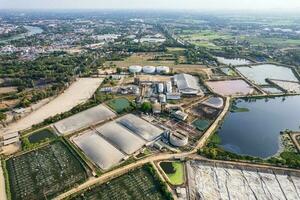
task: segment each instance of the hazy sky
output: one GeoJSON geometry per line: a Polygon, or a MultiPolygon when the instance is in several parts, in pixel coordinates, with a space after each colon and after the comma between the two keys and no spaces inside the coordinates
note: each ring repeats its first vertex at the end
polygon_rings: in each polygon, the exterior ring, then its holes
{"type": "Polygon", "coordinates": [[[40,9],[38,8],[47,9],[185,9],[208,10],[277,10],[281,11],[286,10],[300,11],[300,0],[0,0],[0,9],[40,9]]]}

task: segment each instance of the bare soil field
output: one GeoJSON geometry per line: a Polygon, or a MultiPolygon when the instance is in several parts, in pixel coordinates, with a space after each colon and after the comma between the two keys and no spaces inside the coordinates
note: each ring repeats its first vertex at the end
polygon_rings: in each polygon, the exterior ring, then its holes
{"type": "MultiPolygon", "coordinates": [[[[116,67],[125,68],[127,68],[132,65],[139,65],[144,66],[148,65],[159,66],[161,65],[172,66],[174,65],[174,61],[157,61],[151,60],[159,53],[137,53],[135,54],[134,54],[128,58],[127,58],[123,61],[113,61],[112,64],[116,65],[116,67]]],[[[108,68],[111,64],[111,62],[109,61],[107,62],[106,62],[104,66],[108,68]]]]}
{"type": "Polygon", "coordinates": [[[4,94],[14,92],[18,91],[17,90],[17,88],[15,87],[0,87],[0,94],[4,94]]]}
{"type": "Polygon", "coordinates": [[[68,111],[77,105],[83,103],[89,99],[94,93],[101,83],[103,79],[97,78],[80,78],[75,82],[66,90],[60,95],[45,105],[38,109],[34,111],[25,117],[16,122],[9,125],[5,128],[0,131],[5,134],[26,129],[31,127],[32,125],[40,123],[44,120],[52,116],[68,111]]]}
{"type": "Polygon", "coordinates": [[[0,102],[0,109],[3,109],[12,107],[18,104],[19,102],[19,100],[18,99],[15,99],[11,100],[5,100],[0,102]]]}

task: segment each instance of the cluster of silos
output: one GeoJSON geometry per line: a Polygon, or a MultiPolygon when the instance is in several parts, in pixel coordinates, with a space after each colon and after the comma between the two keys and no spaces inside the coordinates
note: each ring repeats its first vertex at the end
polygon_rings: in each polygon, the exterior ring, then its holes
{"type": "Polygon", "coordinates": [[[129,67],[129,72],[132,73],[140,73],[142,72],[146,74],[156,74],[154,73],[163,74],[168,73],[170,72],[170,68],[166,66],[157,66],[159,67],[151,66],[145,66],[143,67],[138,65],[134,65],[129,67]]]}

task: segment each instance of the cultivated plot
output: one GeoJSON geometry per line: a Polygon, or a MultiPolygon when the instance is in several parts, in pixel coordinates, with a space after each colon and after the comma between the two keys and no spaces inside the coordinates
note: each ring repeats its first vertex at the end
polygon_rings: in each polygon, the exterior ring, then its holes
{"type": "Polygon", "coordinates": [[[59,141],[52,144],[34,151],[29,152],[19,156],[13,157],[6,161],[6,165],[9,177],[12,199],[17,200],[32,200],[49,199],[66,190],[74,186],[75,184],[80,183],[87,179],[88,176],[86,171],[78,159],[62,142],[59,141]]]}
{"type": "Polygon", "coordinates": [[[92,188],[78,195],[71,199],[76,200],[122,200],[160,200],[167,199],[163,195],[160,188],[159,184],[147,170],[143,168],[140,168],[127,174],[117,178],[109,182],[92,188]]]}

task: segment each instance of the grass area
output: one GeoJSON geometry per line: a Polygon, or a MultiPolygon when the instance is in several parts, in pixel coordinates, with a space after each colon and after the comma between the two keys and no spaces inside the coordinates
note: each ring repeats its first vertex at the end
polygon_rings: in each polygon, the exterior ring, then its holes
{"type": "Polygon", "coordinates": [[[111,100],[106,104],[118,113],[122,113],[128,111],[130,111],[132,108],[130,103],[128,99],[124,98],[119,98],[111,100]]]}
{"type": "Polygon", "coordinates": [[[181,35],[180,35],[181,37],[195,45],[213,49],[220,49],[220,47],[215,45],[213,42],[213,40],[220,39],[224,39],[224,40],[232,38],[232,36],[225,33],[220,33],[215,31],[209,30],[203,30],[201,31],[188,31],[181,35]]]}
{"type": "Polygon", "coordinates": [[[167,51],[173,53],[178,53],[176,52],[180,53],[184,52],[186,49],[185,48],[173,47],[169,47],[168,46],[167,51]]]}
{"type": "Polygon", "coordinates": [[[137,53],[139,54],[134,54],[127,58],[122,61],[109,61],[104,64],[105,67],[110,67],[108,66],[114,65],[117,67],[123,68],[127,68],[132,65],[139,65],[144,66],[148,65],[159,66],[161,65],[166,66],[171,66],[175,64],[174,61],[170,60],[164,61],[166,60],[153,60],[157,55],[161,55],[163,54],[147,53],[137,53]]]}
{"type": "Polygon", "coordinates": [[[144,165],[144,167],[137,169],[119,177],[112,180],[104,184],[95,186],[93,187],[74,197],[71,197],[71,199],[78,200],[94,200],[98,199],[105,200],[147,200],[160,200],[167,199],[162,191],[160,183],[152,173],[144,165]]]}
{"type": "Polygon", "coordinates": [[[162,162],[161,161],[160,166],[166,174],[167,175],[169,179],[171,184],[174,185],[180,185],[184,183],[184,166],[182,162],[162,162]]]}
{"type": "Polygon", "coordinates": [[[200,131],[204,131],[210,126],[211,122],[210,120],[202,119],[197,119],[197,120],[193,122],[193,125],[200,131]]]}
{"type": "Polygon", "coordinates": [[[31,200],[50,199],[57,195],[86,180],[88,176],[85,168],[74,153],[69,150],[62,141],[56,141],[51,144],[33,151],[17,156],[11,158],[6,161],[6,168],[8,173],[12,199],[17,200],[31,200]]]}
{"type": "Polygon", "coordinates": [[[260,44],[270,45],[278,47],[285,47],[290,46],[288,47],[295,46],[299,46],[300,44],[300,39],[293,39],[279,38],[269,37],[271,38],[255,37],[246,37],[246,39],[250,41],[253,45],[262,45],[260,44]]]}

